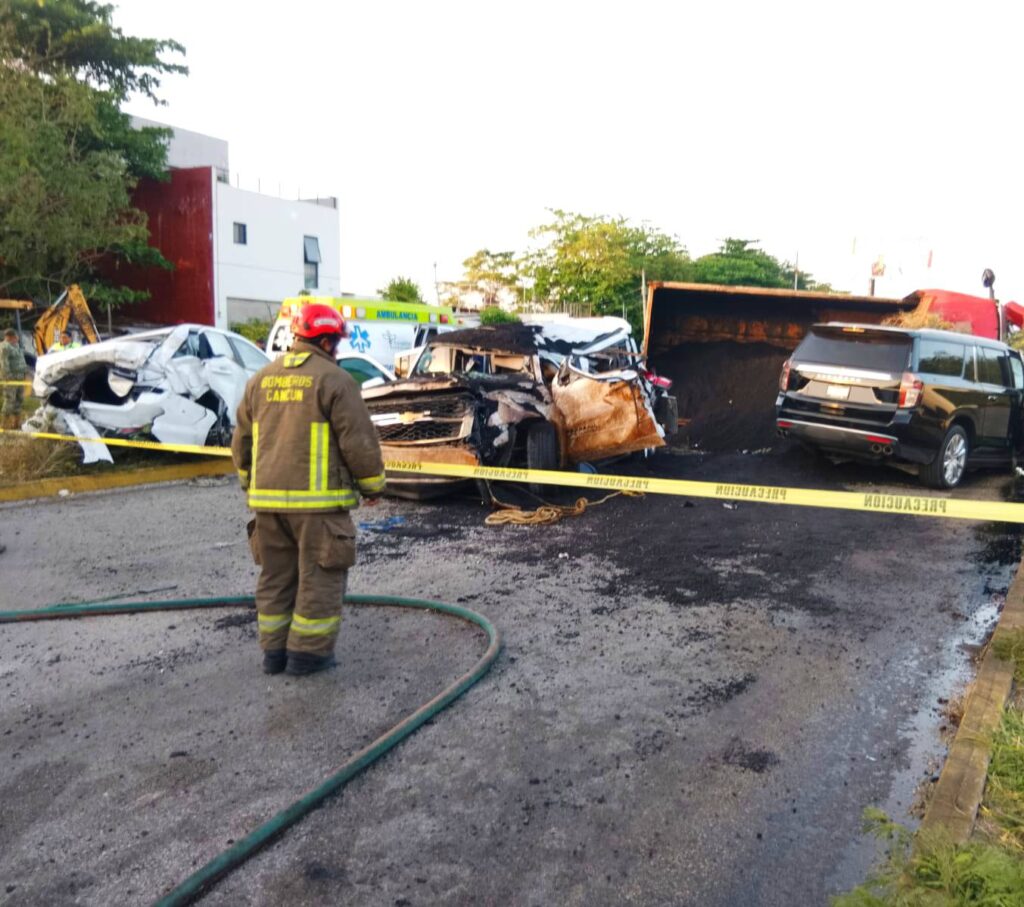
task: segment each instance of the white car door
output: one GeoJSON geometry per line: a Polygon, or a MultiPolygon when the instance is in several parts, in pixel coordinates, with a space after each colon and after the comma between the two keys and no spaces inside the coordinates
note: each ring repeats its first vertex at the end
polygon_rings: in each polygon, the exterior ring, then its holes
{"type": "Polygon", "coordinates": [[[200,340],[200,358],[203,363],[203,371],[212,390],[225,402],[230,420],[234,424],[235,415],[243,393],[248,376],[247,372],[236,362],[233,349],[227,337],[219,331],[209,329],[202,332],[200,340]]]}

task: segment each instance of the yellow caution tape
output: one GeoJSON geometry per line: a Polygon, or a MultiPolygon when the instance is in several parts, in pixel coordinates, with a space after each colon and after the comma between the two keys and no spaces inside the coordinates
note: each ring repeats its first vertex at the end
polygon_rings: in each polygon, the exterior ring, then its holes
{"type": "Polygon", "coordinates": [[[852,492],[700,481],[503,468],[385,460],[386,472],[498,481],[510,481],[611,491],[629,491],[690,497],[907,515],[1017,523],[1024,523],[1024,504],[878,492],[852,492]]]}
{"type": "Polygon", "coordinates": [[[0,386],[21,386],[32,387],[32,382],[28,380],[6,380],[4,381],[0,381],[0,386]]]}
{"type": "Polygon", "coordinates": [[[80,438],[76,436],[44,432],[26,432],[18,430],[0,429],[0,434],[16,435],[30,438],[64,441],[78,443],[91,443],[104,444],[110,446],[182,453],[206,455],[222,457],[231,457],[231,450],[226,447],[174,444],[126,439],[101,437],[97,438],[80,438]]]}
{"type": "MultiPolygon", "coordinates": [[[[1024,504],[883,492],[850,492],[815,489],[643,477],[623,476],[393,460],[387,460],[384,467],[387,473],[501,481],[612,491],[628,491],[689,497],[930,517],[1016,523],[1024,523],[1024,504]]],[[[231,457],[230,448],[171,444],[114,438],[83,439],[70,435],[0,429],[0,433],[76,443],[100,443],[112,446],[223,457],[231,457]]]]}

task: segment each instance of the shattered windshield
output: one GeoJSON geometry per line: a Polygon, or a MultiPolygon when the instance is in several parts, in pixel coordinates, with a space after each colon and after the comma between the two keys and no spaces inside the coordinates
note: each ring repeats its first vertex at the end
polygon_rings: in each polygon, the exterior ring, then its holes
{"type": "Polygon", "coordinates": [[[428,376],[451,375],[471,377],[510,375],[531,375],[530,364],[530,357],[521,354],[475,350],[446,346],[433,346],[424,351],[413,371],[414,376],[428,376]]]}

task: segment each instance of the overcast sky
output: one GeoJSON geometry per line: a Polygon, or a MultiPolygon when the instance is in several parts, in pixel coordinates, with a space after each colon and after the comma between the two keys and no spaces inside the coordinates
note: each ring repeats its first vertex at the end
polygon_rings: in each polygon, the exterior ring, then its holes
{"type": "Polygon", "coordinates": [[[1022,12],[1011,2],[615,2],[311,2],[263,4],[222,0],[121,0],[114,19],[127,33],[176,39],[186,46],[191,75],[164,81],[164,109],[136,100],[129,112],[225,138],[243,185],[301,187],[303,194],[338,195],[340,203],[342,288],[371,294],[397,274],[411,275],[431,297],[434,261],[441,280],[460,277],[462,260],[478,248],[523,250],[529,229],[545,221],[547,208],[626,216],[676,234],[694,256],[713,250],[725,235],[760,239],[767,252],[792,260],[839,288],[866,293],[871,260],[883,254],[888,271],[877,292],[894,296],[928,285],[981,294],[980,272],[993,267],[1001,299],[1024,298],[1024,191],[1022,187],[1022,12]]]}

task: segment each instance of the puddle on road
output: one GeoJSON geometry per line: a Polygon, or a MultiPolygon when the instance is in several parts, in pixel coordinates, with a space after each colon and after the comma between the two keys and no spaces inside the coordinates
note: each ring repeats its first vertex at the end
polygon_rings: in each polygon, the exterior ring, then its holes
{"type": "MultiPolygon", "coordinates": [[[[1006,598],[1006,594],[1020,563],[1024,526],[1008,524],[983,524],[974,531],[980,547],[969,558],[978,570],[975,589],[952,616],[962,618],[959,626],[945,632],[936,649],[916,657],[909,657],[902,666],[907,675],[924,678],[919,709],[901,724],[895,745],[900,751],[900,762],[904,765],[894,775],[887,800],[877,805],[898,822],[916,831],[920,821],[921,796],[941,771],[952,736],[939,730],[949,722],[944,713],[947,703],[965,691],[976,674],[976,656],[995,628],[1006,598]],[[934,675],[928,675],[926,661],[941,667],[934,675]]],[[[863,876],[863,865],[873,865],[870,853],[880,859],[882,852],[875,841],[866,835],[863,840],[849,847],[833,876],[833,880],[852,880],[851,885],[863,876]]],[[[864,740],[865,748],[880,742],[864,740]]],[[[940,615],[946,620],[951,616],[946,612],[940,615]]]]}
{"type": "MultiPolygon", "coordinates": [[[[939,728],[947,722],[941,717],[943,704],[961,694],[972,681],[976,671],[975,657],[996,626],[1010,584],[1020,562],[1023,526],[1009,524],[984,524],[975,529],[981,548],[971,559],[979,566],[978,587],[971,601],[964,602],[958,610],[963,619],[962,627],[948,634],[935,658],[943,668],[927,681],[922,699],[922,706],[901,729],[901,737],[909,744],[905,755],[910,767],[898,774],[885,809],[893,816],[916,827],[920,817],[906,817],[907,811],[912,808],[920,786],[928,783],[932,765],[937,772],[945,758],[949,740],[943,740],[939,728]]],[[[918,658],[907,664],[910,672],[919,673],[924,669],[918,658]]]]}

